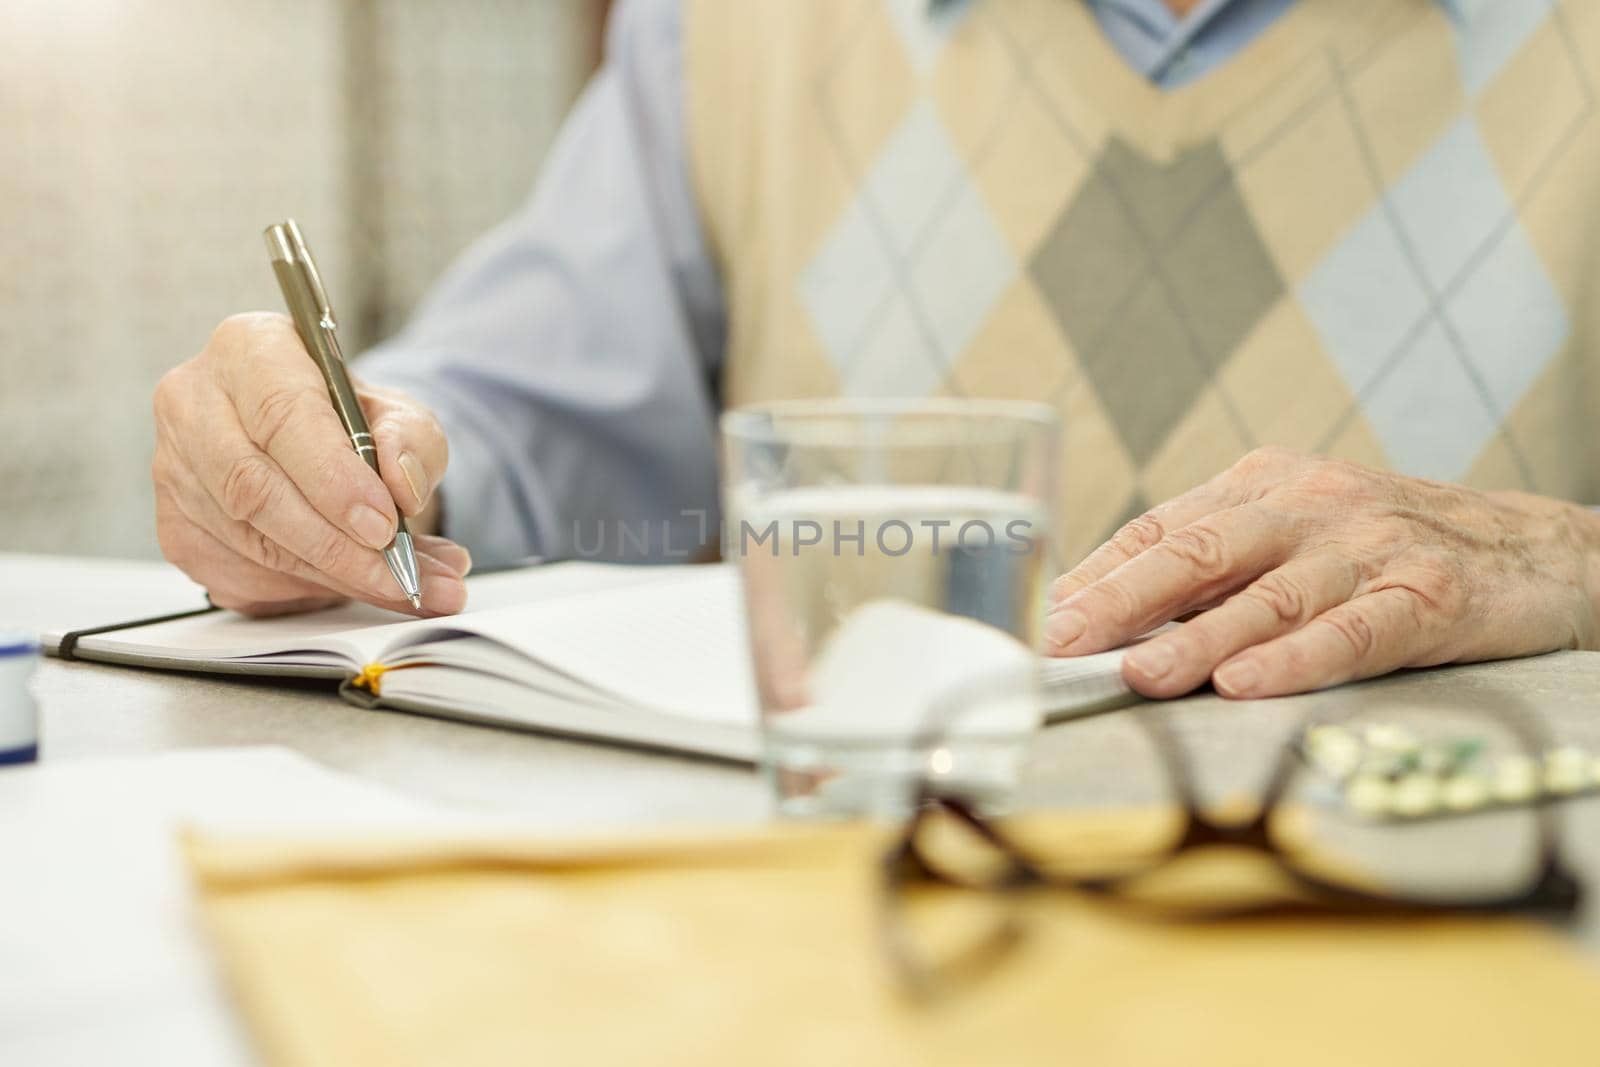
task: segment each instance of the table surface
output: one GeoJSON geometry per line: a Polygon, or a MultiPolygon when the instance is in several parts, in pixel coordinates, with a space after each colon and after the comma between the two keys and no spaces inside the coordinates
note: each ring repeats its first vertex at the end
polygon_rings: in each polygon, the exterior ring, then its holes
{"type": "MultiPolygon", "coordinates": [[[[34,686],[41,707],[42,759],[46,763],[184,749],[268,744],[285,746],[326,767],[390,787],[414,799],[482,812],[514,815],[532,825],[562,828],[677,823],[720,824],[761,820],[770,814],[766,788],[757,773],[737,767],[401,714],[359,710],[337,700],[324,683],[284,684],[46,660],[34,686]]],[[[1285,741],[1308,715],[1335,705],[1516,701],[1538,707],[1556,738],[1600,750],[1600,653],[1565,652],[1526,660],[1409,673],[1320,695],[1261,702],[1227,702],[1208,692],[1166,705],[1159,710],[1190,755],[1203,795],[1215,797],[1258,789],[1285,741]]],[[[0,554],[0,626],[58,630],[191,606],[198,591],[164,565],[0,554]]],[[[1131,785],[1121,769],[1131,731],[1125,712],[1051,726],[1038,741],[1028,779],[1056,800],[1100,804],[1128,801],[1131,785]]],[[[1600,796],[1565,804],[1568,846],[1579,871],[1600,888],[1600,796]]],[[[1592,949],[1600,949],[1600,910],[1591,904],[1576,933],[1592,949]]]]}

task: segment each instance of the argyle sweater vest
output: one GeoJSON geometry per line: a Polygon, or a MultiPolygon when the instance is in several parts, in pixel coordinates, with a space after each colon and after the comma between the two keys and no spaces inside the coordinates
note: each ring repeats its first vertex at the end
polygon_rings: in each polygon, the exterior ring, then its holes
{"type": "Polygon", "coordinates": [[[1123,63],[1081,0],[967,0],[930,14],[927,0],[687,0],[688,126],[694,179],[728,295],[731,325],[722,386],[726,404],[814,396],[1027,398],[1054,406],[1063,424],[1062,556],[1074,561],[1125,518],[1217,474],[1253,447],[1273,442],[1430,478],[1600,502],[1600,369],[1589,319],[1600,208],[1599,2],[1480,0],[1456,23],[1432,0],[1301,0],[1229,62],[1186,88],[1163,93],[1123,63]]]}

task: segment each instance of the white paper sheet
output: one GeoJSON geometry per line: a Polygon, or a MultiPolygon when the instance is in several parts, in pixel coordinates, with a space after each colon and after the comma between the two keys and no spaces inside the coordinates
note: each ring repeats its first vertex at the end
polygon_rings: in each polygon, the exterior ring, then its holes
{"type": "Polygon", "coordinates": [[[199,933],[175,836],[183,826],[294,830],[437,825],[448,815],[364,781],[337,774],[283,748],[188,750],[147,757],[77,761],[0,770],[0,1064],[72,1067],[88,1064],[253,1064],[199,933]]]}

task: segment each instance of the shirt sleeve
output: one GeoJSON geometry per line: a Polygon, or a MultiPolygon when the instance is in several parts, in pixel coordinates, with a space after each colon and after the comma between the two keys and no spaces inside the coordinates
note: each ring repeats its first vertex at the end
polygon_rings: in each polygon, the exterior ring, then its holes
{"type": "Polygon", "coordinates": [[[715,441],[716,390],[726,326],[723,295],[692,191],[683,112],[685,95],[680,0],[628,0],[612,19],[605,61],[560,134],[532,197],[518,214],[478,242],[447,273],[403,332],[359,361],[364,378],[405,390],[432,408],[449,435],[450,464],[442,485],[444,532],[490,564],[528,556],[651,559],[678,558],[713,537],[718,523],[715,441]]]}

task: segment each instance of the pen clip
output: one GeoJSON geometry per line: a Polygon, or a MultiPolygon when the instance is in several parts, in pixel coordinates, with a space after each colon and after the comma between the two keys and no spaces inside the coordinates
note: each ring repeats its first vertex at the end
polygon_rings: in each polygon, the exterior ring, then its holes
{"type": "Polygon", "coordinates": [[[327,331],[333,331],[337,325],[333,309],[312,256],[297,224],[292,218],[283,224],[294,253],[295,260],[303,271],[321,319],[320,325],[327,331]]]}

